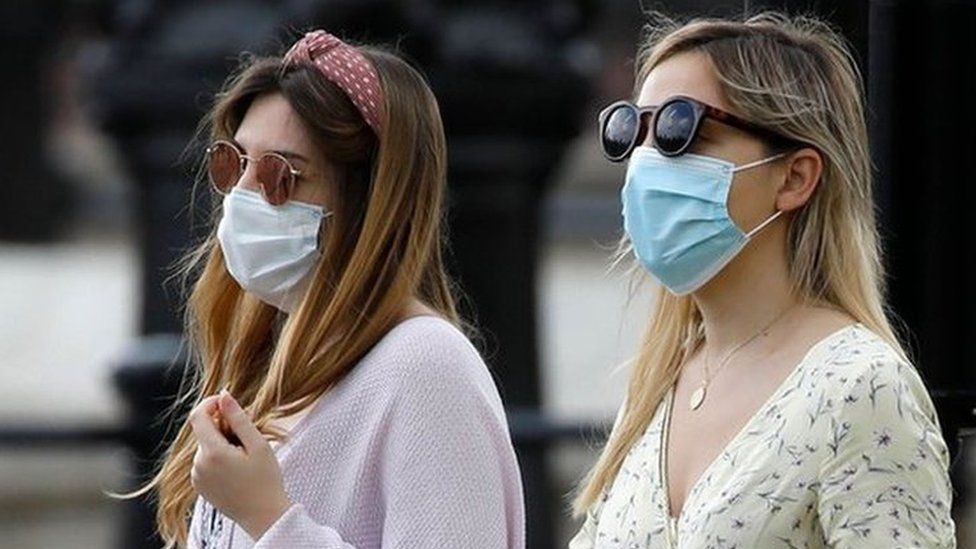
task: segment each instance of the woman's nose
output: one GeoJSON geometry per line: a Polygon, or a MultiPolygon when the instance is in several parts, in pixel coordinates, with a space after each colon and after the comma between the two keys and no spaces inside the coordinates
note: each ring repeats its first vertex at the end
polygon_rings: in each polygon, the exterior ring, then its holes
{"type": "Polygon", "coordinates": [[[259,192],[261,191],[259,182],[256,176],[255,162],[245,161],[245,167],[236,185],[244,189],[259,192]]]}

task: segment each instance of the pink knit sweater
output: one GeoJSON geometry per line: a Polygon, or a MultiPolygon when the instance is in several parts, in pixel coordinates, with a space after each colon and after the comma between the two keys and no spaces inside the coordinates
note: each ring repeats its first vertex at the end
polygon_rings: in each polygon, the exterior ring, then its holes
{"type": "Polygon", "coordinates": [[[460,331],[443,319],[430,316],[408,318],[392,329],[339,384],[322,396],[292,429],[290,438],[274,448],[283,472],[286,491],[294,503],[257,541],[198,496],[190,525],[189,548],[322,549],[403,548],[524,549],[524,512],[521,479],[500,397],[482,358],[460,331]]]}

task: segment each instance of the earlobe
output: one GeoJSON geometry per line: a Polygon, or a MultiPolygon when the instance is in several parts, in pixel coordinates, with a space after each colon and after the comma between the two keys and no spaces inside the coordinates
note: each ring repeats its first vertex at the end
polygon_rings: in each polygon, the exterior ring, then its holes
{"type": "Polygon", "coordinates": [[[791,154],[786,161],[786,169],[784,185],[777,194],[777,209],[788,211],[798,209],[807,203],[819,184],[822,173],[822,162],[819,152],[811,148],[804,148],[791,154]]]}

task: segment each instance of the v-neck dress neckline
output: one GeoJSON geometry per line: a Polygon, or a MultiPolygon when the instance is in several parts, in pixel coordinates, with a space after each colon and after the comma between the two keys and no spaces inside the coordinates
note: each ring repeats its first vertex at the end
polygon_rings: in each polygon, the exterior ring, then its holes
{"type": "Polygon", "coordinates": [[[805,547],[812,549],[843,546],[955,548],[957,544],[952,516],[953,491],[949,473],[950,458],[933,402],[921,375],[898,346],[861,323],[814,344],[806,357],[756,413],[693,484],[677,517],[671,517],[662,464],[665,420],[675,400],[668,386],[641,436],[630,447],[617,472],[588,509],[583,524],[569,544],[569,549],[653,549],[715,547],[805,547]]]}
{"type": "Polygon", "coordinates": [[[800,374],[808,362],[827,344],[851,330],[862,326],[860,321],[843,327],[830,333],[811,345],[802,358],[755,412],[749,418],[729,441],[721,449],[690,486],[677,517],[671,515],[670,494],[670,484],[667,474],[667,459],[670,423],[674,402],[675,383],[671,384],[665,396],[664,409],[659,437],[658,475],[661,480],[664,512],[669,541],[676,540],[682,520],[685,516],[690,503],[697,494],[704,479],[708,478],[721,461],[722,456],[727,454],[733,450],[758,419],[764,416],[769,406],[779,400],[786,389],[792,386],[794,378],[800,374]]]}

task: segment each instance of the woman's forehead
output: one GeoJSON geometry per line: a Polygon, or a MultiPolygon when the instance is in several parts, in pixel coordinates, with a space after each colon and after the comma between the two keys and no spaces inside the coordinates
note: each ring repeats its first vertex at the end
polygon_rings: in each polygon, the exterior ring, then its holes
{"type": "Polygon", "coordinates": [[[234,139],[246,148],[250,154],[260,153],[266,150],[290,150],[307,157],[313,149],[310,137],[300,118],[281,93],[261,95],[252,102],[234,135],[234,139]]]}
{"type": "Polygon", "coordinates": [[[728,110],[710,59],[704,53],[691,51],[677,54],[666,59],[649,72],[641,87],[637,102],[640,106],[660,105],[666,99],[675,95],[685,95],[724,110],[728,110]]]}

